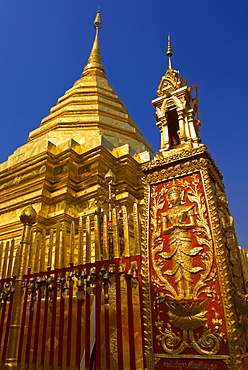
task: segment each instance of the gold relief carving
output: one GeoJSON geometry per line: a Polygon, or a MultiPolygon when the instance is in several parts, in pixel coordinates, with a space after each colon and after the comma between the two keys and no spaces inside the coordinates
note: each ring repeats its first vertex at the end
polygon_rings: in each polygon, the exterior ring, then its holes
{"type": "Polygon", "coordinates": [[[53,203],[50,207],[50,213],[54,213],[56,209],[56,205],[54,204],[53,203]]]}
{"type": "Polygon", "coordinates": [[[157,356],[155,357],[154,358],[154,368],[156,366],[161,359],[161,358],[157,356]]]}
{"type": "Polygon", "coordinates": [[[169,354],[178,355],[184,352],[188,348],[192,348],[198,353],[204,355],[213,355],[218,353],[220,348],[220,341],[225,337],[223,333],[219,332],[219,328],[222,324],[222,320],[217,318],[213,319],[214,323],[214,328],[213,332],[206,324],[204,327],[203,334],[195,336],[194,330],[198,329],[203,326],[207,319],[207,313],[206,308],[208,301],[207,299],[200,301],[195,301],[189,304],[188,303],[184,304],[178,302],[174,303],[165,303],[169,309],[168,313],[170,321],[163,329],[164,324],[160,317],[160,312],[155,323],[155,324],[161,334],[155,337],[159,345],[161,345],[164,351],[169,354]],[[170,324],[171,322],[175,328],[181,329],[182,335],[180,331],[175,334],[170,324]]]}
{"type": "MultiPolygon", "coordinates": [[[[185,165],[190,168],[191,173],[195,171],[195,166],[199,169],[201,169],[200,163],[208,163],[209,170],[214,177],[217,182],[221,182],[222,176],[216,164],[211,155],[207,149],[205,145],[201,144],[201,145],[195,148],[188,147],[186,148],[177,148],[174,153],[163,151],[158,152],[152,161],[149,162],[142,165],[142,170],[147,171],[161,167],[171,165],[174,171],[177,172],[178,166],[182,167],[185,165]],[[201,156],[202,157],[196,160],[193,158],[197,156],[201,156]],[[190,160],[190,162],[182,163],[183,160],[190,160]],[[177,165],[174,163],[179,161],[182,162],[177,165]]],[[[156,180],[149,181],[149,177],[157,176],[158,172],[154,171],[153,173],[147,175],[146,182],[156,182],[156,180]]],[[[158,171],[161,175],[165,170],[163,169],[158,171]]],[[[165,176],[164,179],[172,177],[165,176]]],[[[187,174],[184,170],[182,174],[187,174]]],[[[174,176],[179,176],[180,174],[178,173],[174,176]]]]}
{"type": "Polygon", "coordinates": [[[109,299],[109,303],[112,307],[116,308],[116,287],[115,283],[111,283],[113,284],[110,284],[108,289],[109,299]]]}
{"type": "Polygon", "coordinates": [[[179,71],[173,70],[175,69],[168,69],[166,72],[165,76],[163,76],[159,85],[158,88],[157,92],[158,96],[164,96],[168,92],[174,91],[174,90],[187,85],[187,82],[188,81],[184,80],[182,76],[179,76],[179,71]]]}
{"type": "Polygon", "coordinates": [[[44,173],[42,172],[46,172],[46,165],[42,165],[39,170],[39,174],[44,173]]]}
{"type": "Polygon", "coordinates": [[[205,293],[210,297],[214,298],[214,292],[211,288],[206,286],[206,280],[211,270],[213,262],[213,247],[210,229],[207,220],[205,200],[199,189],[199,178],[195,175],[191,175],[192,184],[185,180],[177,180],[177,183],[184,187],[184,190],[178,187],[175,181],[168,187],[163,187],[158,193],[154,187],[151,196],[153,200],[153,205],[151,209],[152,238],[151,247],[152,264],[157,276],[153,278],[154,284],[163,288],[164,292],[159,292],[156,298],[157,302],[162,302],[167,297],[178,300],[186,299],[187,300],[199,298],[200,294],[205,293]],[[167,198],[170,208],[165,212],[161,213],[162,221],[158,216],[158,211],[163,209],[165,204],[164,194],[167,193],[167,198]],[[164,251],[164,242],[160,234],[169,234],[169,252],[164,251]],[[192,240],[187,230],[193,229],[197,242],[198,246],[192,248],[192,240]],[[194,257],[201,255],[202,266],[193,267],[192,262],[194,257]],[[177,288],[177,292],[169,282],[167,276],[173,276],[177,288]],[[166,260],[172,260],[172,270],[165,269],[166,260]],[[196,283],[192,289],[193,283],[192,274],[197,274],[201,272],[196,283]],[[185,195],[192,204],[188,205],[183,205],[185,195]],[[203,252],[203,245],[207,246],[208,250],[203,252]]]}
{"type": "Polygon", "coordinates": [[[229,267],[229,270],[231,274],[233,287],[233,291],[237,294],[241,296],[245,297],[246,292],[244,287],[245,283],[243,277],[243,273],[242,268],[238,246],[234,230],[230,229],[232,230],[226,231],[226,235],[227,255],[229,267]]]}
{"type": "Polygon", "coordinates": [[[3,185],[1,188],[3,188],[3,189],[7,187],[13,185],[11,184],[16,185],[18,185],[21,181],[22,178],[19,176],[15,176],[15,179],[14,177],[13,182],[7,182],[4,187],[3,185]]]}
{"type": "Polygon", "coordinates": [[[64,173],[68,173],[70,169],[69,164],[68,166],[67,164],[63,166],[63,171],[64,173]]]}
{"type": "Polygon", "coordinates": [[[78,174],[81,175],[89,175],[90,177],[91,169],[91,165],[84,165],[86,166],[81,166],[78,171],[78,174]]]}
{"type": "Polygon", "coordinates": [[[222,230],[227,230],[233,227],[233,218],[230,214],[228,208],[228,201],[227,201],[225,193],[222,191],[217,183],[215,183],[216,194],[217,198],[218,212],[220,220],[221,226],[224,229],[222,230]]]}
{"type": "Polygon", "coordinates": [[[230,275],[232,288],[233,298],[238,325],[237,332],[239,337],[241,352],[246,354],[248,347],[248,342],[247,329],[246,331],[248,320],[248,296],[246,292],[244,277],[244,271],[242,271],[242,267],[241,258],[235,232],[233,219],[229,212],[228,203],[225,194],[215,182],[215,195],[223,240],[226,246],[226,254],[228,266],[228,271],[230,275]]]}
{"type": "Polygon", "coordinates": [[[63,170],[63,167],[61,166],[59,166],[55,168],[54,171],[55,176],[61,174],[63,170]]]}
{"type": "Polygon", "coordinates": [[[60,202],[56,204],[56,209],[59,211],[63,209],[64,202],[60,202]]]}
{"type": "Polygon", "coordinates": [[[233,301],[233,297],[231,293],[231,285],[229,277],[229,269],[226,258],[226,248],[223,240],[220,222],[219,223],[218,211],[215,200],[215,189],[213,189],[209,175],[211,174],[216,182],[217,182],[223,187],[221,180],[217,175],[212,166],[208,163],[206,167],[204,166],[202,170],[203,181],[208,202],[213,235],[215,242],[215,250],[218,269],[220,278],[222,297],[225,309],[225,314],[228,337],[229,341],[230,361],[230,369],[235,370],[243,369],[240,354],[240,346],[237,334],[237,322],[235,317],[235,313],[233,301]]]}
{"type": "Polygon", "coordinates": [[[152,201],[151,212],[151,255],[152,265],[156,274],[152,279],[155,286],[164,289],[158,292],[155,301],[158,305],[164,301],[168,309],[169,322],[165,328],[159,314],[155,325],[161,334],[156,336],[157,342],[166,353],[181,354],[188,348],[192,348],[200,354],[218,354],[220,347],[220,342],[225,335],[218,331],[223,322],[216,318],[214,322],[214,332],[206,324],[208,312],[206,308],[208,300],[179,303],[180,300],[189,301],[196,300],[203,293],[215,300],[216,292],[207,284],[213,263],[213,246],[211,234],[207,219],[206,201],[199,187],[200,182],[199,175],[194,174],[190,177],[191,182],[179,179],[157,190],[157,187],[153,187],[151,195],[152,201]],[[161,236],[169,233],[169,252],[165,251],[167,243],[161,236]],[[195,338],[194,330],[198,329],[204,325],[203,333],[195,338]],[[194,233],[197,244],[193,247],[193,240],[188,231],[190,230],[194,233]],[[172,268],[168,269],[166,260],[172,260],[172,268]],[[168,203],[168,211],[157,213],[165,208],[166,199],[168,203]],[[197,267],[192,265],[194,257],[198,257],[197,267]],[[176,334],[170,324],[175,328],[181,328],[181,332],[176,334]],[[197,280],[193,283],[193,275],[197,275],[197,280]],[[174,284],[167,278],[172,276],[174,284]],[[169,302],[168,297],[174,301],[169,302]]]}
{"type": "Polygon", "coordinates": [[[167,167],[162,169],[159,171],[154,171],[153,173],[149,173],[146,178],[146,184],[158,183],[170,179],[189,174],[191,174],[200,170],[203,166],[207,165],[208,161],[207,159],[201,158],[198,160],[194,160],[191,162],[181,163],[174,166],[167,167]]]}
{"type": "Polygon", "coordinates": [[[228,368],[228,369],[232,370],[232,366],[231,368],[232,364],[232,363],[230,359],[230,358],[226,359],[223,359],[223,361],[227,364],[228,368]]]}
{"type": "Polygon", "coordinates": [[[174,162],[190,157],[201,154],[206,153],[212,159],[210,154],[207,149],[205,145],[201,144],[201,145],[195,148],[191,148],[191,147],[186,148],[184,147],[183,149],[177,148],[173,154],[171,152],[169,153],[165,151],[161,151],[157,153],[153,160],[149,162],[142,165],[142,169],[145,171],[148,170],[174,162]]]}
{"type": "Polygon", "coordinates": [[[117,343],[117,329],[115,329],[112,333],[109,340],[110,342],[110,352],[115,365],[116,367],[118,364],[118,360],[117,343]]]}
{"type": "Polygon", "coordinates": [[[238,333],[240,340],[240,346],[243,354],[246,354],[247,352],[248,336],[247,332],[248,322],[247,314],[248,314],[248,295],[238,294],[234,296],[234,302],[236,310],[236,313],[238,317],[238,333]]]}
{"type": "Polygon", "coordinates": [[[154,361],[153,354],[154,354],[152,341],[153,337],[152,332],[152,319],[150,307],[150,294],[149,273],[149,269],[148,246],[147,241],[148,219],[148,203],[150,192],[149,186],[145,186],[144,191],[144,204],[142,217],[141,222],[142,226],[141,241],[141,267],[142,275],[141,273],[142,281],[143,307],[144,317],[144,340],[145,346],[144,350],[146,358],[146,363],[147,369],[152,370],[154,369],[154,361]]]}
{"type": "Polygon", "coordinates": [[[89,205],[89,201],[87,200],[82,202],[81,202],[78,204],[76,206],[78,212],[83,211],[89,208],[90,208],[89,205]]]}
{"type": "Polygon", "coordinates": [[[96,198],[91,198],[89,201],[89,208],[91,208],[95,207],[97,203],[96,198]]]}
{"type": "Polygon", "coordinates": [[[64,206],[64,202],[62,201],[55,204],[51,204],[50,206],[50,210],[49,213],[53,213],[57,212],[61,210],[63,210],[64,206]]]}
{"type": "Polygon", "coordinates": [[[0,189],[6,189],[14,185],[14,186],[20,184],[20,183],[31,179],[46,172],[46,167],[47,166],[43,165],[41,167],[32,171],[28,173],[21,174],[20,176],[15,176],[13,180],[9,181],[5,181],[0,187],[0,189]]]}
{"type": "Polygon", "coordinates": [[[68,173],[70,169],[69,165],[67,164],[63,165],[62,165],[55,168],[54,171],[55,176],[58,175],[59,175],[63,173],[68,173]]]}
{"type": "Polygon", "coordinates": [[[245,298],[245,294],[246,292],[244,288],[245,284],[243,277],[241,261],[240,256],[239,249],[235,233],[234,226],[233,218],[230,214],[228,206],[228,202],[226,198],[225,194],[220,188],[216,182],[215,185],[215,191],[218,213],[219,218],[224,240],[226,242],[227,250],[227,258],[229,266],[229,270],[231,274],[234,293],[245,298]]]}

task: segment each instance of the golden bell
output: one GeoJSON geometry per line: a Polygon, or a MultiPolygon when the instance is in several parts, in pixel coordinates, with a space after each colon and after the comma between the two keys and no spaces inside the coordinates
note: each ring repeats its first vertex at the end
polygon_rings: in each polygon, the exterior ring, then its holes
{"type": "Polygon", "coordinates": [[[133,272],[131,267],[130,267],[126,274],[126,276],[133,277],[133,272]]]}
{"type": "Polygon", "coordinates": [[[120,263],[118,267],[118,274],[123,274],[125,272],[125,268],[123,264],[120,263]]]}
{"type": "Polygon", "coordinates": [[[10,294],[13,294],[15,292],[15,288],[12,284],[10,287],[10,294]]]}
{"type": "Polygon", "coordinates": [[[77,287],[82,287],[84,284],[80,278],[77,283],[77,287]]]}
{"type": "Polygon", "coordinates": [[[58,275],[56,282],[57,284],[61,284],[62,280],[60,275],[58,275]]]}
{"type": "Polygon", "coordinates": [[[110,275],[115,273],[115,269],[114,265],[110,265],[108,269],[108,272],[110,275]]]}
{"type": "Polygon", "coordinates": [[[74,278],[77,274],[77,269],[73,269],[72,272],[72,276],[74,276],[74,278]]]}
{"type": "Polygon", "coordinates": [[[104,281],[109,280],[109,274],[107,270],[103,276],[103,280],[106,280],[104,281]]]}
{"type": "Polygon", "coordinates": [[[86,279],[87,282],[90,282],[91,280],[91,275],[88,275],[86,279]]]}
{"type": "Polygon", "coordinates": [[[40,276],[37,280],[37,284],[41,284],[42,280],[42,278],[40,276]]]}
{"type": "Polygon", "coordinates": [[[138,272],[136,267],[134,267],[132,271],[132,276],[134,279],[138,279],[138,272]]]}
{"type": "Polygon", "coordinates": [[[43,275],[41,279],[41,283],[46,283],[46,277],[43,275]]]}
{"type": "Polygon", "coordinates": [[[87,277],[86,270],[87,269],[83,268],[81,273],[81,277],[82,279],[86,279],[87,277]]]}
{"type": "Polygon", "coordinates": [[[90,273],[91,277],[95,277],[96,275],[96,271],[94,267],[92,268],[90,273]]]}

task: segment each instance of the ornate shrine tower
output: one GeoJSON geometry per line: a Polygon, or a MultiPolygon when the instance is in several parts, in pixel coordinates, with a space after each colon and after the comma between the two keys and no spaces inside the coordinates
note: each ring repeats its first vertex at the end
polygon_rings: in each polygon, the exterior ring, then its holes
{"type": "Polygon", "coordinates": [[[152,101],[156,110],[157,122],[161,135],[161,148],[153,160],[143,166],[147,195],[145,216],[149,239],[144,238],[142,249],[145,319],[145,349],[147,360],[147,369],[194,369],[235,370],[248,368],[248,341],[247,314],[248,310],[246,273],[247,269],[243,250],[238,246],[232,219],[229,210],[221,175],[206,146],[202,144],[199,135],[200,120],[198,115],[197,92],[196,86],[188,87],[187,83],[171,65],[172,49],[169,39],[167,52],[169,66],[158,87],[158,97],[152,101]]]}

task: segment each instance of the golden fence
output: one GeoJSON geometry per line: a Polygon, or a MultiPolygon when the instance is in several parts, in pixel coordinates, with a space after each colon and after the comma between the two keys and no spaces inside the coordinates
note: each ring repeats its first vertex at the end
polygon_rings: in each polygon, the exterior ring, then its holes
{"type": "Polygon", "coordinates": [[[22,238],[19,244],[13,240],[0,243],[1,278],[0,283],[0,349],[1,368],[10,363],[20,369],[86,369],[122,369],[131,370],[144,368],[142,324],[142,288],[140,258],[140,229],[138,209],[135,203],[132,215],[128,215],[126,207],[122,206],[121,213],[113,209],[107,213],[100,212],[80,218],[68,224],[58,222],[56,226],[49,231],[37,230],[36,226],[31,226],[30,220],[25,220],[22,238]]]}

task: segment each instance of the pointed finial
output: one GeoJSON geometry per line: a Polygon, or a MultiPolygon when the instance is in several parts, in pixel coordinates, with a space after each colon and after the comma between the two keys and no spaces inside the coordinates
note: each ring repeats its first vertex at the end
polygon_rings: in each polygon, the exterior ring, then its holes
{"type": "Polygon", "coordinates": [[[102,27],[102,25],[100,8],[99,6],[94,22],[94,28],[96,29],[96,33],[91,52],[88,61],[87,65],[85,67],[82,75],[90,74],[97,75],[101,76],[106,78],[104,68],[102,64],[98,37],[99,31],[102,27]]]}
{"type": "Polygon", "coordinates": [[[98,9],[94,22],[94,28],[97,29],[101,29],[102,27],[101,14],[100,10],[100,6],[99,4],[98,9]]]}
{"type": "Polygon", "coordinates": [[[171,43],[170,40],[170,35],[168,35],[168,42],[166,55],[168,56],[168,68],[171,69],[172,69],[172,65],[171,58],[173,54],[172,49],[171,43]]]}

